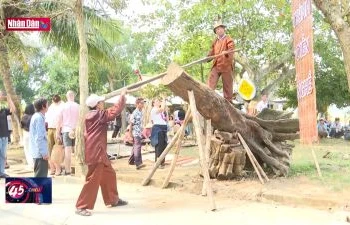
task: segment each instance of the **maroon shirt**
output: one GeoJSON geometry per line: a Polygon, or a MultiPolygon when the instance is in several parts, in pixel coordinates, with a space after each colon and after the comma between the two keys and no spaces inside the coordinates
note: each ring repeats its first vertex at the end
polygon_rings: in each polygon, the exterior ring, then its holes
{"type": "Polygon", "coordinates": [[[107,130],[108,126],[107,122],[112,121],[120,114],[125,106],[126,99],[124,95],[115,105],[105,110],[92,110],[87,113],[85,120],[85,131],[84,135],[85,141],[85,161],[87,165],[90,165],[98,163],[103,163],[107,165],[110,164],[107,154],[107,130]]]}

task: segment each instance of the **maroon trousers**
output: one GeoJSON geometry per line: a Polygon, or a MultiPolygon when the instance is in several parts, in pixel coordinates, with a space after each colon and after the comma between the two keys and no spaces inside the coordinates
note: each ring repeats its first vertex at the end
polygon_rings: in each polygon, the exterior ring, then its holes
{"type": "Polygon", "coordinates": [[[216,67],[213,67],[210,73],[209,79],[208,81],[208,85],[210,89],[215,90],[218,80],[221,75],[222,79],[223,87],[223,92],[224,98],[228,100],[229,101],[231,101],[233,96],[233,82],[232,71],[222,72],[218,71],[216,67]]]}
{"type": "Polygon", "coordinates": [[[98,163],[96,164],[88,166],[88,172],[86,176],[86,180],[76,204],[76,209],[93,209],[95,204],[99,188],[101,185],[101,190],[103,198],[105,205],[116,204],[119,200],[117,186],[116,174],[114,170],[110,164],[106,165],[102,163],[98,163]]]}

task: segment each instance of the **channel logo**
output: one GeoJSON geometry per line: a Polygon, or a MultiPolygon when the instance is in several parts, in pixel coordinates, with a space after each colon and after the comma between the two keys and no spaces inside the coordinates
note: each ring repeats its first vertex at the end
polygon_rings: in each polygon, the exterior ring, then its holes
{"type": "Polygon", "coordinates": [[[6,30],[9,31],[50,31],[51,26],[51,22],[50,18],[6,18],[6,30]]]}
{"type": "Polygon", "coordinates": [[[52,182],[51,178],[18,178],[10,177],[6,178],[5,193],[6,199],[6,203],[41,203],[52,204],[52,182]]]}

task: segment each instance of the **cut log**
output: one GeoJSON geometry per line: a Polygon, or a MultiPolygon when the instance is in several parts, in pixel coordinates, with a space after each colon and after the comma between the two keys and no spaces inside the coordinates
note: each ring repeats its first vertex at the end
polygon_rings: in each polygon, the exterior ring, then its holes
{"type": "MultiPolygon", "coordinates": [[[[221,140],[214,137],[211,140],[210,163],[209,164],[209,173],[211,178],[216,178],[219,180],[225,180],[243,176],[243,169],[245,166],[246,161],[245,152],[243,148],[240,143],[232,144],[222,144],[224,143],[231,142],[226,140],[221,140]]],[[[235,138],[233,134],[232,135],[228,135],[225,137],[233,137],[234,140],[235,138]]],[[[215,133],[218,134],[217,130],[215,133]]]]}
{"type": "MultiPolygon", "coordinates": [[[[287,175],[289,169],[292,147],[280,141],[280,139],[297,138],[298,126],[298,120],[283,119],[275,121],[271,120],[266,121],[259,118],[247,116],[233,106],[232,104],[205,85],[198,82],[192,78],[180,67],[173,63],[169,67],[166,75],[162,78],[162,83],[166,86],[176,95],[188,102],[188,90],[193,90],[197,108],[201,115],[206,119],[211,119],[212,125],[216,130],[232,133],[239,132],[244,138],[256,158],[261,160],[271,167],[277,175],[287,175]]],[[[211,172],[219,172],[220,166],[215,166],[216,159],[210,159],[215,162],[210,165],[211,172]]],[[[224,153],[216,154],[219,158],[218,165],[224,159],[224,153]]]]}

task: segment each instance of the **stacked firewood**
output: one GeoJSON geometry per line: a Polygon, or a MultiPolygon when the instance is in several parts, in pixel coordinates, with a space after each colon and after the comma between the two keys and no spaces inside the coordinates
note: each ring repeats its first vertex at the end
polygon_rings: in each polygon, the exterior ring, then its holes
{"type": "Polygon", "coordinates": [[[232,179],[243,175],[243,170],[245,166],[246,160],[246,153],[243,147],[238,138],[236,134],[216,130],[211,140],[210,152],[209,169],[209,173],[211,178],[216,178],[220,180],[232,179]]]}

